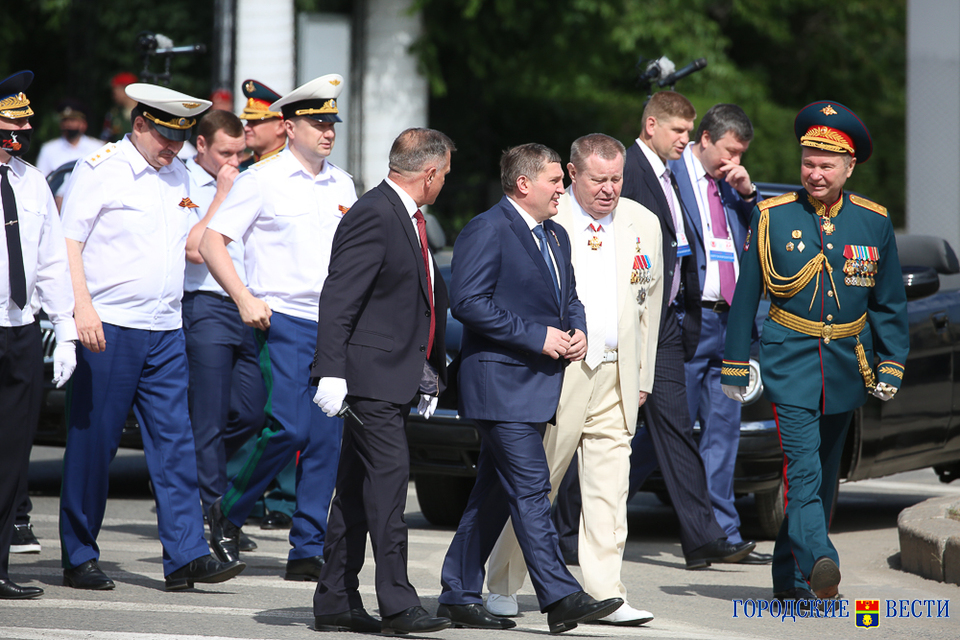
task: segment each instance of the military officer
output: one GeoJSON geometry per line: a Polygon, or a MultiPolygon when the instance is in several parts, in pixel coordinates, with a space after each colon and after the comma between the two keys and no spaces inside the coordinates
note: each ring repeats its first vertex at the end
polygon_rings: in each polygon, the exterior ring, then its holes
{"type": "Polygon", "coordinates": [[[242,83],[242,91],[247,100],[240,117],[244,124],[245,137],[247,148],[253,152],[252,156],[241,163],[239,170],[243,171],[251,166],[278,153],[285,147],[287,138],[283,123],[283,113],[270,110],[270,105],[280,99],[280,95],[259,81],[248,79],[242,83]]]}
{"type": "Polygon", "coordinates": [[[785,460],[786,514],[775,545],[772,573],[775,597],[781,599],[834,598],[841,578],[838,553],[828,537],[829,519],[841,454],[853,411],[865,402],[868,392],[884,401],[892,399],[901,383],[909,345],[905,295],[893,228],[885,207],[843,190],[856,165],[867,160],[873,149],[868,129],[850,109],[834,101],[820,101],[809,105],[798,113],[794,127],[801,146],[801,190],[762,201],[754,210],[740,265],[740,274],[730,314],[721,378],[725,394],[740,401],[747,384],[751,329],[762,293],[770,294],[771,306],[760,339],[760,361],[766,397],[772,402],[785,460]],[[874,370],[875,355],[881,361],[874,370]]]}
{"type": "Polygon", "coordinates": [[[131,404],[142,429],[144,449],[156,499],[166,590],[188,589],[196,582],[214,583],[230,579],[245,568],[239,561],[221,562],[212,556],[204,537],[194,440],[188,412],[188,365],[181,319],[186,240],[192,221],[188,171],[175,156],[209,102],[159,86],[134,82],[125,91],[135,102],[132,133],[79,161],[65,195],[62,214],[76,307],[77,328],[81,345],[71,396],[60,508],[60,531],[64,584],[73,588],[103,590],[116,586],[98,567],[100,552],[97,542],[107,500],[109,465],[116,452],[131,404]]]}
{"type": "Polygon", "coordinates": [[[241,174],[206,229],[199,250],[213,276],[236,303],[243,321],[256,329],[260,366],[267,387],[266,424],[246,465],[211,508],[211,543],[222,560],[238,557],[238,529],[273,478],[298,453],[296,503],[290,535],[291,548],[284,578],[291,580],[316,580],[322,566],[327,514],[335,484],[343,420],[327,417],[311,402],[315,391],[309,385],[309,368],[313,360],[321,291],[326,278],[333,237],[341,218],[357,199],[352,177],[328,161],[335,139],[334,123],[340,122],[336,100],[344,86],[341,75],[329,74],[308,82],[271,105],[270,110],[281,112],[289,144],[283,151],[262,161],[241,174]],[[244,240],[246,287],[239,277],[225,245],[235,240],[244,240]]]}

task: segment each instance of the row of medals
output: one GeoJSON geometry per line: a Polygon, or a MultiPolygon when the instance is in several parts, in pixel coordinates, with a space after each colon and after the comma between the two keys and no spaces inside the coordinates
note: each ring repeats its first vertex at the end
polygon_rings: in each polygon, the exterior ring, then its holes
{"type": "Polygon", "coordinates": [[[858,259],[847,259],[844,265],[843,271],[845,275],[844,281],[847,286],[856,286],[871,287],[875,286],[875,280],[873,276],[877,273],[877,261],[858,259]]]}
{"type": "MultiPolygon", "coordinates": [[[[651,282],[650,268],[640,268],[631,270],[631,276],[630,280],[631,284],[637,284],[646,285],[651,282]]],[[[647,293],[645,286],[641,286],[638,292],[637,299],[640,304],[644,303],[647,293]]],[[[641,252],[641,247],[639,242],[636,243],[636,252],[639,256],[641,252]]]]}

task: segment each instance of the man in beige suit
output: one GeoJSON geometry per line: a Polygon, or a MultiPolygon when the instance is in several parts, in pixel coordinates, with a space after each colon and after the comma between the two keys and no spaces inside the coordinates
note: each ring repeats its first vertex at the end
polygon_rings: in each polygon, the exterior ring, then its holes
{"type": "MultiPolygon", "coordinates": [[[[566,369],[555,425],[548,423],[543,441],[550,469],[551,503],[575,451],[578,455],[582,501],[579,542],[579,555],[585,591],[595,598],[621,597],[625,602],[618,610],[596,622],[619,625],[639,625],[654,619],[651,613],[628,606],[620,572],[627,531],[626,503],[629,480],[630,444],[636,428],[638,410],[652,389],[662,295],[661,230],[656,215],[632,200],[620,199],[625,152],[621,142],[602,134],[591,134],[577,139],[571,147],[571,161],[567,166],[573,184],[561,198],[555,220],[568,231],[573,246],[572,257],[579,295],[587,313],[588,345],[587,356],[566,369]]],[[[512,526],[506,526],[489,560],[487,609],[495,615],[516,615],[518,611],[516,596],[527,572],[512,526]]]]}

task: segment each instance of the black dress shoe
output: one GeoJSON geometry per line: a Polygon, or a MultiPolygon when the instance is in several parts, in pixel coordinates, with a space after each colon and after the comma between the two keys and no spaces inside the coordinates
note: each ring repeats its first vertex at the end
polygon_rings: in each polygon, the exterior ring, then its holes
{"type": "Polygon", "coordinates": [[[243,532],[241,527],[238,537],[238,548],[240,552],[250,552],[255,551],[258,547],[257,543],[243,532]]]}
{"type": "Polygon", "coordinates": [[[387,634],[425,633],[438,631],[451,627],[451,621],[447,618],[430,616],[422,606],[414,606],[392,616],[383,616],[381,623],[381,632],[387,634]]]}
{"type": "Polygon", "coordinates": [[[442,604],[438,607],[437,616],[450,619],[455,628],[499,629],[503,630],[512,628],[516,626],[516,622],[507,618],[495,616],[489,613],[481,604],[458,604],[446,605],[442,604]]]}
{"type": "Polygon", "coordinates": [[[89,560],[74,568],[70,569],[64,569],[63,574],[63,585],[69,587],[78,589],[99,590],[110,590],[115,588],[115,583],[102,572],[98,565],[97,560],[89,560]]]}
{"type": "Polygon", "coordinates": [[[772,563],[773,555],[771,554],[762,553],[755,551],[753,551],[737,562],[738,564],[757,565],[766,565],[772,563]]]}
{"type": "Polygon", "coordinates": [[[841,578],[839,567],[830,557],[821,557],[815,562],[811,572],[809,582],[811,591],[820,599],[827,599],[835,597],[838,593],[838,588],[841,578]]]}
{"type": "Polygon", "coordinates": [[[318,581],[321,569],[324,564],[324,560],[322,556],[315,556],[301,559],[288,560],[286,564],[286,571],[283,579],[290,581],[318,581]]]}
{"type": "Polygon", "coordinates": [[[807,589],[798,587],[789,589],[785,591],[774,593],[774,599],[781,601],[796,601],[793,608],[800,613],[809,614],[811,610],[811,606],[816,606],[817,595],[807,589]]]}
{"type": "Polygon", "coordinates": [[[552,605],[548,612],[548,624],[550,633],[555,634],[570,630],[577,627],[578,623],[592,621],[606,616],[617,610],[625,602],[620,598],[612,598],[601,601],[597,601],[583,591],[578,591],[563,598],[552,605]]]}
{"type": "Polygon", "coordinates": [[[43,594],[44,590],[38,587],[26,587],[18,585],[9,580],[0,580],[0,599],[27,599],[37,597],[43,594]]]}
{"type": "Polygon", "coordinates": [[[336,614],[328,614],[315,616],[315,631],[349,631],[361,633],[379,633],[381,629],[381,622],[367,613],[363,608],[357,608],[336,614]]]}
{"type": "Polygon", "coordinates": [[[194,560],[170,574],[165,580],[165,591],[176,591],[191,588],[197,583],[218,583],[226,581],[234,577],[243,571],[246,566],[243,562],[236,560],[229,562],[221,562],[211,554],[194,560]]]}
{"type": "Polygon", "coordinates": [[[698,548],[686,556],[686,568],[690,570],[708,567],[712,563],[737,563],[749,554],[755,547],[757,543],[750,541],[742,541],[737,544],[732,544],[724,538],[720,538],[698,548]]]}
{"type": "Polygon", "coordinates": [[[270,511],[261,521],[260,528],[263,530],[281,530],[290,529],[292,525],[292,518],[287,514],[277,511],[270,511]]]}
{"type": "Polygon", "coordinates": [[[239,538],[240,528],[235,525],[224,516],[221,509],[221,499],[216,500],[211,507],[209,516],[211,533],[210,538],[210,545],[219,560],[226,563],[238,561],[240,552],[239,547],[239,538]]]}

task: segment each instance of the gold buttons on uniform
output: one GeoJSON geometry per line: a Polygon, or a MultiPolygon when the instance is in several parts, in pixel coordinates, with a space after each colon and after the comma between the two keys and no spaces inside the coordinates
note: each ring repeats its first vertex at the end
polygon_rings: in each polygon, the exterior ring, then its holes
{"type": "Polygon", "coordinates": [[[833,318],[832,314],[828,314],[826,317],[827,322],[828,321],[832,321],[833,319],[833,318]]]}
{"type": "Polygon", "coordinates": [[[833,248],[833,244],[831,243],[827,243],[826,247],[828,250],[832,250],[833,248]]]}
{"type": "Polygon", "coordinates": [[[827,292],[828,297],[834,297],[834,292],[831,290],[827,292]]]}

